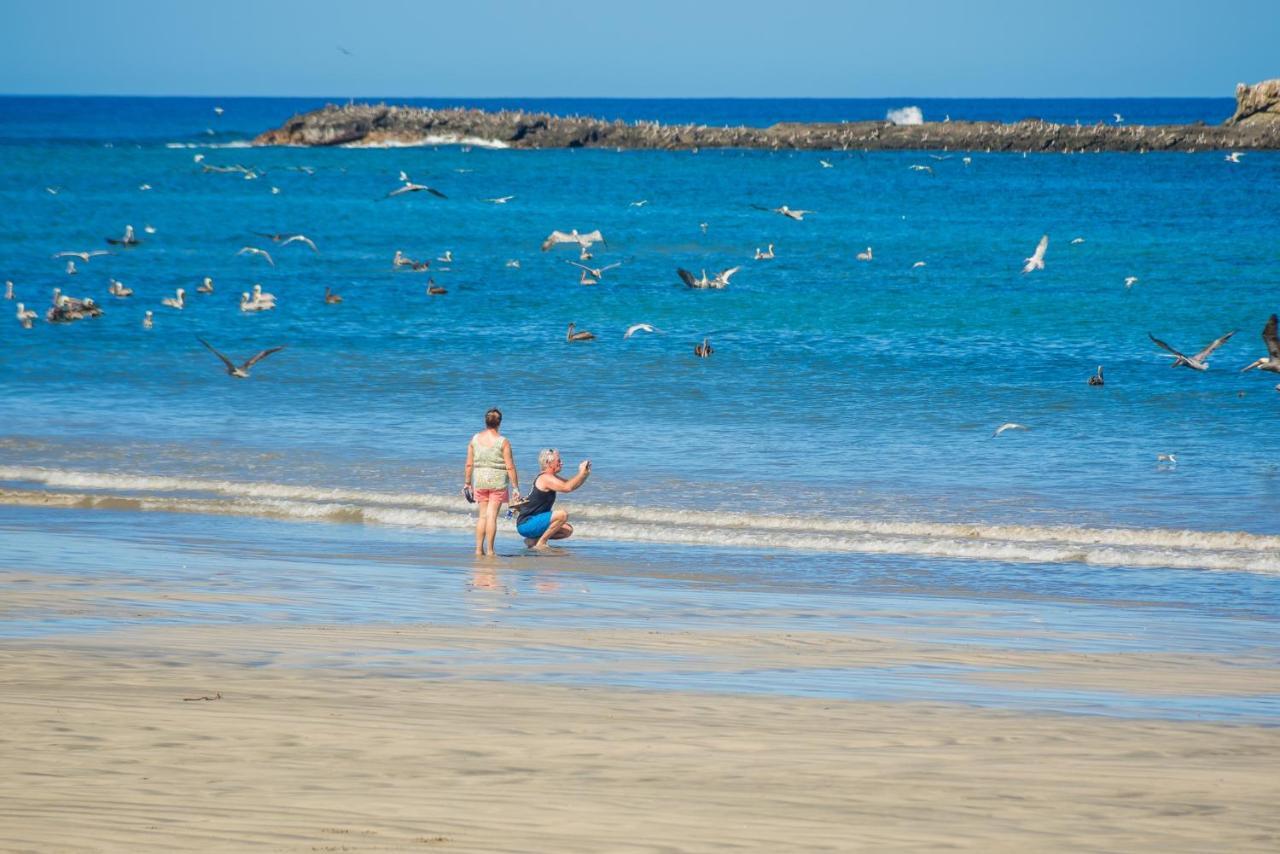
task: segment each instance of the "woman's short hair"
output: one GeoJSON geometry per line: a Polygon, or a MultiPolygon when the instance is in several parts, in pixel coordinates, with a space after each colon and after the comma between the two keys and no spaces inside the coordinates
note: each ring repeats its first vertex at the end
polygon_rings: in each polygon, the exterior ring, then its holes
{"type": "Polygon", "coordinates": [[[547,468],[551,461],[559,455],[557,450],[553,448],[547,448],[540,450],[538,457],[539,466],[543,469],[547,468]]]}
{"type": "Polygon", "coordinates": [[[502,412],[496,408],[492,408],[485,413],[485,423],[487,428],[495,428],[499,427],[502,421],[502,412]]]}

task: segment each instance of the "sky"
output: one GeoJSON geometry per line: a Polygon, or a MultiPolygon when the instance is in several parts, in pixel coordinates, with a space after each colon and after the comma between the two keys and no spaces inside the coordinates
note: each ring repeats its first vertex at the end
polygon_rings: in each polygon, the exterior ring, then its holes
{"type": "Polygon", "coordinates": [[[311,0],[222,0],[211,4],[163,0],[0,0],[0,94],[387,97],[1005,97],[1232,96],[1236,82],[1280,77],[1280,16],[1272,3],[1240,0],[1230,4],[1175,0],[911,2],[644,0],[582,2],[491,0],[311,0]]]}

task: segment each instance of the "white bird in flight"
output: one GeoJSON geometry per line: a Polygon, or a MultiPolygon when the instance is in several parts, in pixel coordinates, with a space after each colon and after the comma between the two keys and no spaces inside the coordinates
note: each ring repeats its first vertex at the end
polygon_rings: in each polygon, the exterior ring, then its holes
{"type": "Polygon", "coordinates": [[[1028,428],[1024,425],[1013,422],[1006,422],[998,427],[992,435],[992,438],[996,437],[1009,430],[1027,430],[1028,428]]]}
{"type": "Polygon", "coordinates": [[[628,339],[638,332],[653,333],[662,333],[660,330],[647,323],[637,323],[628,327],[624,334],[624,339],[628,339]]]}
{"type": "Polygon", "coordinates": [[[796,221],[803,221],[805,215],[813,213],[816,211],[797,209],[791,209],[785,204],[775,208],[769,208],[765,206],[757,205],[752,205],[755,209],[776,213],[796,221]]]}
{"type": "Polygon", "coordinates": [[[818,162],[822,168],[833,168],[833,164],[825,159],[820,159],[818,162]]]}
{"type": "Polygon", "coordinates": [[[1240,163],[1242,157],[1246,155],[1244,152],[1232,151],[1224,157],[1225,162],[1240,163]]]}
{"type": "Polygon", "coordinates": [[[1025,265],[1022,271],[1024,275],[1035,270],[1043,270],[1045,266],[1044,259],[1045,254],[1049,241],[1048,234],[1042,236],[1032,256],[1025,259],[1025,265]]]}
{"type": "Polygon", "coordinates": [[[1213,352],[1231,338],[1235,333],[1235,329],[1216,339],[1196,354],[1188,356],[1178,351],[1159,339],[1148,333],[1150,339],[1157,345],[1171,354],[1174,360],[1170,367],[1184,366],[1201,371],[1206,371],[1209,366],[1207,359],[1213,352]]]}
{"type": "Polygon", "coordinates": [[[617,262],[598,268],[593,268],[580,263],[566,260],[566,263],[579,268],[598,281],[603,277],[604,272],[622,266],[622,262],[617,262]]]}
{"type": "Polygon", "coordinates": [[[274,262],[270,254],[265,250],[255,247],[245,246],[236,253],[236,255],[258,255],[264,257],[271,267],[275,267],[274,262]]]}
{"type": "Polygon", "coordinates": [[[57,258],[66,257],[80,258],[84,263],[88,263],[91,258],[104,255],[110,255],[115,253],[105,250],[92,250],[88,251],[64,251],[56,253],[51,257],[57,258]]]}
{"type": "Polygon", "coordinates": [[[1126,289],[1129,289],[1140,280],[1135,276],[1129,276],[1124,279],[1124,285],[1126,289]]]}
{"type": "Polygon", "coordinates": [[[682,268],[677,268],[677,274],[688,287],[698,289],[723,289],[728,285],[731,277],[741,269],[736,266],[719,272],[713,277],[708,278],[705,268],[703,269],[701,279],[694,277],[692,273],[682,268]]]}
{"type": "Polygon", "coordinates": [[[1124,117],[1119,113],[1113,113],[1113,119],[1115,123],[1119,124],[1125,121],[1124,117]]]}
{"type": "Polygon", "coordinates": [[[505,204],[515,198],[515,194],[501,197],[482,199],[486,202],[499,205],[505,204]]]}
{"type": "Polygon", "coordinates": [[[599,229],[585,233],[579,233],[576,228],[568,232],[554,230],[541,244],[542,251],[547,251],[556,245],[568,243],[576,244],[584,251],[597,242],[606,243],[599,229]]]}

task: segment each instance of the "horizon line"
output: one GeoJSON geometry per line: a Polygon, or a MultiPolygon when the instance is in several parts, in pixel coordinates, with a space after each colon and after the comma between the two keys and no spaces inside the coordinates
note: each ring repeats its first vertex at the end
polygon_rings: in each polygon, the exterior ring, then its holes
{"type": "Polygon", "coordinates": [[[184,94],[98,93],[0,92],[0,98],[162,98],[185,99],[321,99],[355,101],[408,99],[413,100],[550,100],[573,101],[604,100],[620,101],[637,100],[694,101],[723,100],[761,101],[770,100],[969,100],[1062,100],[1235,100],[1235,95],[1079,95],[1062,96],[992,95],[882,95],[870,96],[786,95],[782,96],[710,95],[688,96],[645,95],[601,96],[567,95],[361,95],[355,96],[276,94],[264,95],[224,94],[184,94]]]}

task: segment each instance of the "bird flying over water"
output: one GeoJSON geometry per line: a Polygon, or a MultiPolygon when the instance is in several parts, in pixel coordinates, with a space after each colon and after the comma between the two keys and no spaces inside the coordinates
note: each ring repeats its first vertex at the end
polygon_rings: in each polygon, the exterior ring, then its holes
{"type": "Polygon", "coordinates": [[[1223,157],[1226,162],[1236,163],[1240,163],[1242,158],[1246,154],[1243,152],[1233,151],[1223,157]]]}
{"type": "Polygon", "coordinates": [[[542,251],[547,251],[556,245],[570,243],[578,245],[584,251],[597,242],[606,243],[599,229],[585,233],[579,233],[576,228],[569,232],[554,230],[541,244],[542,251]]]}
{"type": "Polygon", "coordinates": [[[423,184],[414,183],[404,171],[399,172],[399,180],[401,180],[402,186],[392,191],[388,192],[384,198],[389,198],[406,193],[425,191],[435,196],[446,200],[448,197],[436,188],[423,184]]]}
{"type": "Polygon", "coordinates": [[[1009,430],[1027,430],[1028,428],[1024,425],[1013,422],[1006,422],[998,427],[992,435],[992,438],[996,437],[1009,430]]]}
{"type": "Polygon", "coordinates": [[[593,268],[577,262],[566,260],[565,263],[579,268],[598,281],[603,277],[603,273],[609,270],[622,266],[622,262],[617,262],[598,268],[593,268]]]}
{"type": "Polygon", "coordinates": [[[1278,316],[1273,313],[1268,320],[1261,335],[1269,355],[1259,359],[1242,369],[1242,373],[1256,368],[1260,370],[1276,373],[1280,373],[1280,337],[1278,337],[1278,316]]]}
{"type": "Polygon", "coordinates": [[[1126,289],[1129,289],[1135,284],[1139,281],[1139,278],[1134,276],[1129,276],[1124,279],[1124,285],[1126,289]]]}
{"type": "Polygon", "coordinates": [[[501,197],[483,199],[483,201],[498,205],[505,204],[515,198],[515,194],[501,197]]]}
{"type": "Polygon", "coordinates": [[[105,250],[93,250],[89,251],[64,251],[56,253],[51,257],[55,258],[68,257],[80,258],[83,262],[88,263],[91,258],[104,255],[110,255],[115,253],[105,250]]]}
{"type": "Polygon", "coordinates": [[[1213,352],[1231,338],[1235,333],[1235,329],[1218,338],[1194,355],[1188,356],[1178,351],[1159,339],[1148,333],[1150,339],[1158,346],[1172,354],[1174,361],[1170,367],[1184,366],[1201,371],[1206,371],[1209,366],[1207,359],[1213,352]]]}
{"type": "Polygon", "coordinates": [[[776,213],[796,221],[803,221],[805,215],[816,212],[811,210],[791,209],[785,204],[775,208],[753,204],[752,207],[756,209],[776,213]]]}
{"type": "Polygon", "coordinates": [[[1048,235],[1044,234],[1040,240],[1032,256],[1024,259],[1025,263],[1022,273],[1026,274],[1036,270],[1043,270],[1045,266],[1044,262],[1044,258],[1049,241],[1048,235]]]}
{"type": "Polygon", "coordinates": [[[655,333],[662,333],[660,330],[647,323],[637,323],[628,327],[624,334],[624,339],[628,339],[638,332],[655,333]]]}
{"type": "Polygon", "coordinates": [[[739,265],[716,273],[714,277],[708,278],[704,268],[700,279],[693,276],[691,272],[682,268],[677,268],[677,274],[688,287],[698,289],[724,289],[729,283],[731,276],[740,270],[739,265]]]}
{"type": "Polygon", "coordinates": [[[245,246],[238,251],[235,255],[258,255],[264,257],[271,266],[274,267],[274,262],[270,254],[265,250],[255,247],[245,246]]]}
{"type": "Polygon", "coordinates": [[[250,369],[260,361],[285,348],[282,346],[273,347],[261,351],[238,366],[229,358],[214,348],[201,337],[196,337],[201,343],[223,362],[227,374],[238,379],[248,378],[250,369]]]}

